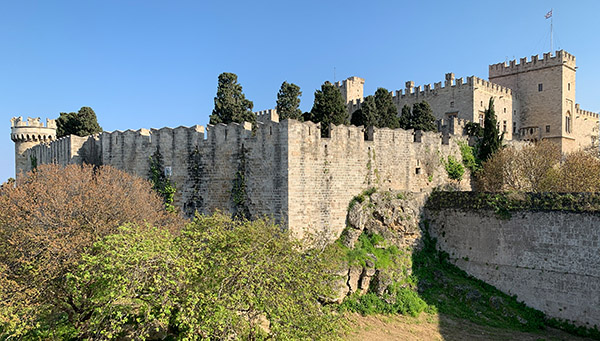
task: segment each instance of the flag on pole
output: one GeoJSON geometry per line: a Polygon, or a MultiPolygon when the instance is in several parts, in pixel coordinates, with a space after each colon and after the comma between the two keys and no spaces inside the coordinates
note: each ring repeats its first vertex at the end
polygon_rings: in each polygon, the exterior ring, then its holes
{"type": "Polygon", "coordinates": [[[552,17],[552,10],[551,10],[545,15],[545,19],[548,19],[552,17]]]}

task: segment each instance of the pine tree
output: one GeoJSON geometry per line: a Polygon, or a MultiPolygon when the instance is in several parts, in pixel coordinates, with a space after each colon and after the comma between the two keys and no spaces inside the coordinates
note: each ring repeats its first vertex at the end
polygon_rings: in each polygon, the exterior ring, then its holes
{"type": "Polygon", "coordinates": [[[504,135],[500,135],[499,128],[497,125],[497,122],[494,109],[494,102],[493,98],[490,98],[488,107],[485,112],[484,125],[483,138],[482,138],[479,150],[479,157],[482,161],[486,161],[490,157],[498,150],[501,148],[503,136],[504,135]]]}
{"type": "Polygon", "coordinates": [[[253,102],[246,99],[242,91],[242,86],[237,81],[237,74],[224,72],[218,76],[218,83],[217,94],[213,101],[215,105],[212,113],[210,117],[210,124],[214,124],[223,123],[227,124],[233,122],[241,123],[245,122],[256,123],[256,115],[252,112],[253,102]]]}
{"type": "Polygon", "coordinates": [[[329,124],[333,124],[337,125],[344,124],[348,124],[348,115],[346,105],[339,90],[334,85],[327,81],[321,86],[321,90],[316,90],[314,103],[311,112],[311,119],[317,123],[321,123],[321,130],[322,136],[329,136],[329,124]]]}
{"type": "Polygon", "coordinates": [[[300,98],[299,98],[302,94],[298,85],[284,81],[277,95],[277,103],[276,108],[279,115],[280,120],[288,119],[293,119],[303,121],[302,112],[299,108],[300,102],[300,98]]]}
{"type": "Polygon", "coordinates": [[[57,137],[61,137],[69,135],[85,136],[97,133],[102,132],[102,128],[98,124],[96,115],[92,108],[88,107],[82,107],[77,113],[73,112],[69,113],[60,113],[60,117],[56,120],[57,126],[57,137]]]}
{"type": "Polygon", "coordinates": [[[402,129],[409,130],[407,129],[412,129],[411,123],[412,121],[412,115],[410,106],[409,106],[405,104],[402,109],[400,118],[399,119],[399,127],[402,129]]]}
{"type": "Polygon", "coordinates": [[[360,108],[355,111],[352,116],[351,120],[351,124],[358,126],[362,126],[369,127],[378,125],[378,113],[376,105],[376,99],[372,96],[367,96],[362,103],[360,108]]]}
{"type": "Polygon", "coordinates": [[[375,94],[375,102],[377,109],[377,122],[375,125],[378,127],[385,127],[389,128],[394,129],[399,127],[399,120],[398,115],[397,108],[393,101],[392,95],[387,89],[383,88],[378,88],[375,94]]]}
{"type": "Polygon", "coordinates": [[[437,129],[435,122],[435,117],[433,116],[433,112],[428,102],[422,101],[422,102],[413,104],[412,116],[412,120],[411,124],[413,129],[417,130],[428,131],[436,131],[437,129]]]}

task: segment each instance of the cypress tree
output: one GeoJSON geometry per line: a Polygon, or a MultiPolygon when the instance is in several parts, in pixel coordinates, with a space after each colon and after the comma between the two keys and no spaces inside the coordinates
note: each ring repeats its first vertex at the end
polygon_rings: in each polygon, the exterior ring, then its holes
{"type": "Polygon", "coordinates": [[[490,98],[488,107],[485,112],[483,135],[480,146],[479,153],[479,158],[483,161],[485,161],[498,150],[501,148],[503,136],[500,135],[495,114],[494,107],[494,102],[493,98],[490,98]]]}
{"type": "Polygon", "coordinates": [[[344,124],[348,124],[349,119],[348,118],[347,108],[340,92],[334,85],[327,81],[321,86],[321,90],[316,90],[314,103],[311,112],[311,119],[317,123],[321,123],[321,132],[322,136],[329,136],[329,124],[333,124],[337,125],[344,124]]]}
{"type": "Polygon", "coordinates": [[[210,124],[214,124],[223,123],[227,124],[233,122],[241,123],[246,122],[250,122],[254,124],[256,121],[256,115],[252,112],[253,102],[246,99],[242,91],[242,87],[237,81],[237,74],[225,72],[219,75],[217,93],[214,102],[215,105],[212,113],[210,116],[210,124]]]}
{"type": "Polygon", "coordinates": [[[398,115],[397,108],[393,101],[392,95],[387,89],[383,88],[378,88],[375,94],[375,102],[377,109],[377,122],[375,125],[378,127],[385,127],[394,129],[400,127],[398,115]]]}
{"type": "Polygon", "coordinates": [[[303,121],[302,112],[299,108],[300,102],[300,98],[299,98],[302,94],[298,85],[284,81],[277,95],[276,109],[279,116],[280,120],[289,119],[293,119],[303,121]]]}

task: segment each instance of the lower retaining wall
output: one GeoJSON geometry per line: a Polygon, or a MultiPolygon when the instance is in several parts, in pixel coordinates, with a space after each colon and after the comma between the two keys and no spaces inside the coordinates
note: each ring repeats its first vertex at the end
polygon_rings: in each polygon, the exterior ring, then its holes
{"type": "Polygon", "coordinates": [[[512,212],[509,219],[500,219],[490,210],[471,210],[446,208],[440,209],[427,208],[425,214],[429,221],[429,233],[437,239],[437,248],[450,254],[450,260],[469,274],[490,284],[511,295],[517,295],[518,300],[553,317],[571,321],[589,327],[600,326],[600,214],[554,211],[538,212],[524,210],[512,212]]]}

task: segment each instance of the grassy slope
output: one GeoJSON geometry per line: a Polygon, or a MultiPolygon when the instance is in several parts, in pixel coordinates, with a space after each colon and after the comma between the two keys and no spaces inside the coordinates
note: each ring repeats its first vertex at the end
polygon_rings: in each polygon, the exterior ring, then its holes
{"type": "MultiPolygon", "coordinates": [[[[418,290],[418,297],[428,304],[424,311],[425,320],[437,320],[427,332],[422,337],[426,339],[436,339],[437,337],[430,329],[437,328],[439,334],[445,339],[461,339],[457,336],[464,330],[464,337],[471,338],[471,328],[486,335],[500,334],[499,339],[509,339],[525,337],[523,333],[540,336],[540,339],[547,339],[551,336],[560,334],[559,339],[568,339],[576,335],[600,339],[599,330],[587,330],[547,319],[544,314],[517,301],[516,297],[508,296],[492,286],[470,276],[449,262],[446,254],[435,249],[435,242],[426,233],[422,250],[412,253],[412,274],[407,281],[413,288],[418,290]],[[556,327],[572,333],[557,332],[556,327]]],[[[388,314],[393,311],[385,301],[378,299],[373,293],[361,297],[351,296],[343,306],[346,310],[368,314],[379,313],[388,314]]],[[[396,326],[391,329],[404,329],[396,326]]],[[[361,332],[355,335],[368,335],[361,332]]],[[[416,321],[424,319],[418,316],[416,321]]],[[[362,321],[369,321],[366,316],[362,321]]],[[[410,301],[408,305],[415,305],[410,301]]]]}

